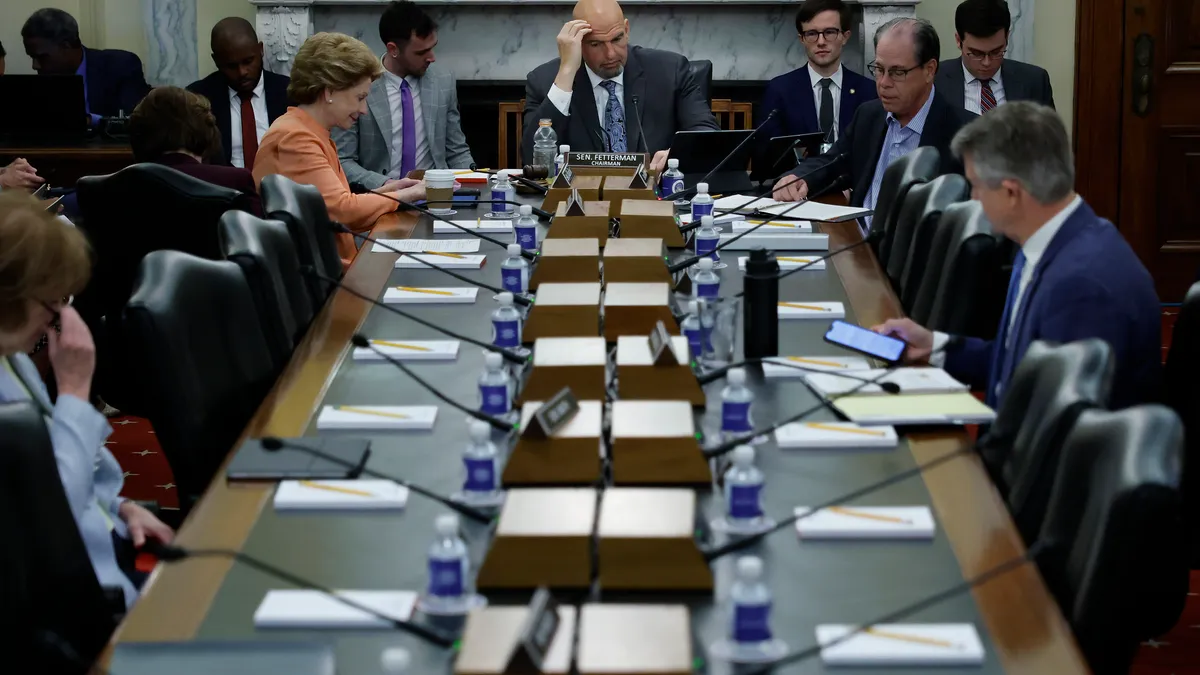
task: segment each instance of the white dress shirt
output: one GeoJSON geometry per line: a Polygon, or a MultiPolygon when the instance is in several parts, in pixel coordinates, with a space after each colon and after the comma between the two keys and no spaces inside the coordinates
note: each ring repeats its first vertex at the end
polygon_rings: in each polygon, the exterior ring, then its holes
{"type": "MultiPolygon", "coordinates": [[[[834,122],[832,134],[823,141],[831,144],[837,140],[840,127],[840,102],[843,78],[843,70],[840,62],[837,69],[831,77],[830,93],[832,98],[834,122]]],[[[810,63],[808,70],[813,89],[813,93],[816,116],[819,125],[820,117],[822,89],[820,83],[823,77],[812,68],[810,63]]]]}
{"type": "MultiPolygon", "coordinates": [[[[602,128],[604,128],[605,112],[608,102],[608,90],[600,84],[606,80],[594,73],[585,63],[584,67],[592,86],[592,90],[596,103],[598,119],[602,128]]],[[[570,106],[573,92],[567,92],[552,84],[547,96],[553,105],[565,116],[570,116],[570,106]]],[[[623,88],[623,72],[610,79],[616,83],[615,92],[624,106],[623,88]]]]}
{"type": "MultiPolygon", "coordinates": [[[[392,121],[391,164],[388,175],[392,179],[402,178],[401,170],[403,145],[403,116],[401,83],[402,78],[385,69],[384,75],[386,82],[392,121]]],[[[433,168],[432,156],[425,130],[420,95],[420,80],[410,75],[402,79],[408,82],[412,98],[416,144],[414,169],[422,170],[433,168]]]]}
{"type": "MultiPolygon", "coordinates": [[[[231,122],[231,164],[236,167],[245,168],[241,117],[241,99],[237,91],[229,87],[231,122]]],[[[261,75],[258,83],[252,93],[251,103],[254,115],[258,142],[260,142],[270,126],[269,116],[265,99],[265,77],[261,75]]]]}
{"type": "MultiPolygon", "coordinates": [[[[965,109],[977,115],[982,113],[980,97],[981,97],[982,83],[966,67],[964,62],[962,66],[964,74],[965,109]]],[[[1006,100],[1004,87],[1001,74],[1002,69],[996,72],[991,81],[991,87],[997,106],[1002,105],[1006,100]]]]}

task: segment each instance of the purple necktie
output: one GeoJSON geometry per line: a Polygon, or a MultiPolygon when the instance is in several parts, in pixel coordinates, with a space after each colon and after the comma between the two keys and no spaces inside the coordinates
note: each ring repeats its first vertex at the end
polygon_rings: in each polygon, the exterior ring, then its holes
{"type": "Polygon", "coordinates": [[[416,143],[415,116],[413,100],[411,89],[407,79],[402,79],[401,90],[402,116],[402,130],[403,128],[401,167],[401,177],[405,177],[416,168],[416,143]]]}

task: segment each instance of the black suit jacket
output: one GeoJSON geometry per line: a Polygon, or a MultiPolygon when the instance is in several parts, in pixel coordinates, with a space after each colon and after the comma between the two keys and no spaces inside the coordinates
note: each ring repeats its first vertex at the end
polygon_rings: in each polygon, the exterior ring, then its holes
{"type": "MultiPolygon", "coordinates": [[[[188,89],[209,99],[222,139],[222,160],[225,165],[231,165],[231,132],[232,118],[230,104],[230,88],[220,72],[216,71],[208,76],[189,85],[188,89]]],[[[265,99],[268,115],[268,123],[273,124],[276,119],[284,114],[290,104],[287,93],[290,78],[263,70],[265,99]]]]}
{"type": "MultiPolygon", "coordinates": [[[[1053,94],[1049,76],[1046,70],[1037,66],[1009,59],[1004,59],[999,73],[1004,86],[1005,101],[1025,100],[1032,101],[1054,108],[1053,94]]],[[[949,102],[959,107],[965,106],[965,77],[961,57],[942,61],[935,79],[935,84],[939,95],[945,96],[949,102]]]]}
{"type": "Polygon", "coordinates": [[[238,167],[204,164],[187,155],[176,153],[168,153],[158,159],[157,163],[168,166],[193,177],[218,186],[234,189],[248,196],[249,212],[258,217],[263,217],[261,202],[253,176],[250,171],[238,167]]]}
{"type": "MultiPolygon", "coordinates": [[[[862,206],[873,179],[887,132],[887,113],[879,100],[871,100],[859,106],[849,126],[826,154],[806,159],[787,175],[800,176],[814,171],[804,179],[808,182],[810,198],[835,189],[852,188],[851,206],[862,206]],[[830,158],[845,154],[835,161],[830,158]]],[[[941,155],[939,174],[963,173],[962,164],[954,158],[950,150],[950,142],[959,129],[977,117],[959,107],[953,107],[935,92],[918,145],[936,147],[941,155]]]]}
{"type": "MultiPolygon", "coordinates": [[[[676,53],[634,46],[630,48],[623,76],[627,147],[628,152],[654,152],[670,148],[675,131],[719,129],[711,110],[691,73],[687,59],[676,53]],[[633,101],[635,95],[640,100],[635,114],[633,101]],[[637,120],[640,113],[641,131],[637,120]]],[[[533,139],[540,119],[552,119],[559,144],[570,144],[572,151],[595,152],[606,151],[606,146],[592,85],[585,66],[581,66],[575,78],[570,106],[571,115],[564,117],[547,97],[558,71],[560,61],[556,59],[535,68],[527,77],[523,127],[522,157],[527,161],[533,156],[533,139]]]]}
{"type": "Polygon", "coordinates": [[[142,63],[136,55],[130,52],[116,49],[100,50],[85,47],[87,92],[89,111],[93,114],[111,118],[122,112],[128,116],[151,89],[145,79],[142,63]]]}

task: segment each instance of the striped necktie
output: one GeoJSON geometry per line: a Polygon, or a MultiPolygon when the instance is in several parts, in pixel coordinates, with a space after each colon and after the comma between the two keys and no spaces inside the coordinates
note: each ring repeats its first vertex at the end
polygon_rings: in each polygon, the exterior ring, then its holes
{"type": "Polygon", "coordinates": [[[991,87],[991,79],[981,80],[980,104],[981,112],[985,113],[993,109],[998,105],[991,87]]]}

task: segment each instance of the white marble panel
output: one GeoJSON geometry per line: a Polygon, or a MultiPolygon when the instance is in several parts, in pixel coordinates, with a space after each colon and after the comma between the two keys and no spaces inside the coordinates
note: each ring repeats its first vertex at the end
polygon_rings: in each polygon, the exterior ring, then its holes
{"type": "Polygon", "coordinates": [[[142,19],[148,47],[148,51],[144,66],[148,82],[153,86],[168,85],[185,86],[198,78],[197,47],[196,0],[141,0],[142,19]]]}
{"type": "Polygon", "coordinates": [[[1034,33],[1035,9],[1035,0],[1007,0],[1012,18],[1008,51],[1006,57],[1025,62],[1035,62],[1034,33]]]}

